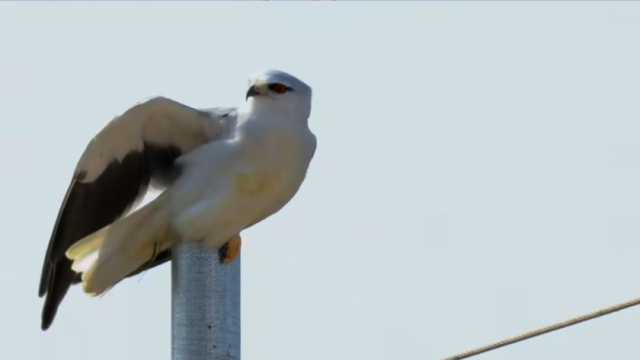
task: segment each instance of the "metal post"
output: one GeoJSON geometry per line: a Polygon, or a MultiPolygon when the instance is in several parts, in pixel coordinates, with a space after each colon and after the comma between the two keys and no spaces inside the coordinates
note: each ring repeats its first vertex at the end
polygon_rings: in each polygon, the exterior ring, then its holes
{"type": "Polygon", "coordinates": [[[240,256],[232,264],[220,264],[217,249],[209,249],[196,242],[183,242],[172,249],[172,360],[240,360],[240,283],[241,265],[240,256]]]}

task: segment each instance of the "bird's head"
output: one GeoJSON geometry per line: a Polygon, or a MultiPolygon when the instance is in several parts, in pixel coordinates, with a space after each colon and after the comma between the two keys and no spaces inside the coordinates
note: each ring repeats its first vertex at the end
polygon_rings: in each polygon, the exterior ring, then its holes
{"type": "Polygon", "coordinates": [[[304,118],[308,117],[310,111],[312,90],[307,84],[292,75],[282,71],[276,70],[269,70],[252,76],[249,81],[249,87],[246,94],[246,100],[254,108],[264,108],[273,110],[303,112],[304,118]]]}

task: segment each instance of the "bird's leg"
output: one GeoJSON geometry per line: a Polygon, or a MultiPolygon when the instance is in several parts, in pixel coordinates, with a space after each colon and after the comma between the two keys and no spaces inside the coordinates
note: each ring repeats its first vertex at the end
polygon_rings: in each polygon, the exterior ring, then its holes
{"type": "Polygon", "coordinates": [[[239,235],[235,235],[218,250],[219,259],[221,263],[228,264],[232,262],[239,256],[241,247],[241,239],[239,235]]]}

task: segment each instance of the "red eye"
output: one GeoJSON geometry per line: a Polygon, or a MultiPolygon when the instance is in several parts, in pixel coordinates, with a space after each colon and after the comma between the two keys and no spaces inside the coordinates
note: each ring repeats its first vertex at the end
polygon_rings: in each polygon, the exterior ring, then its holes
{"type": "Polygon", "coordinates": [[[283,84],[279,83],[271,83],[273,84],[269,84],[268,87],[270,90],[276,92],[274,93],[282,94],[292,89],[289,88],[289,87],[283,84]]]}

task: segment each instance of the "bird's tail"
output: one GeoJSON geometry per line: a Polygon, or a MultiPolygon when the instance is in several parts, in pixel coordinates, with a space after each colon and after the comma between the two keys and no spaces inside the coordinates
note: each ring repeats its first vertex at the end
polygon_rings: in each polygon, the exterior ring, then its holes
{"type": "Polygon", "coordinates": [[[160,252],[170,247],[171,241],[168,231],[168,218],[161,203],[163,200],[161,196],[140,209],[108,226],[82,239],[67,250],[66,255],[72,262],[72,269],[76,272],[81,274],[82,283],[84,291],[92,295],[98,295],[104,292],[133,272],[140,268],[160,252]]]}

